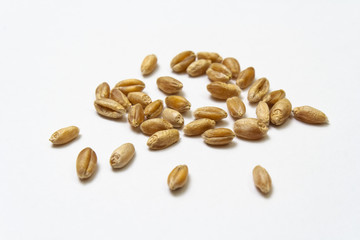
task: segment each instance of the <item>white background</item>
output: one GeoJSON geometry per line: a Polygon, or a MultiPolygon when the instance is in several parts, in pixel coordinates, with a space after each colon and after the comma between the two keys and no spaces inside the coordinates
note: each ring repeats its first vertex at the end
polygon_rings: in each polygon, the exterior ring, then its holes
{"type": "MultiPolygon", "coordinates": [[[[360,58],[360,3],[356,1],[127,1],[28,1],[0,1],[0,79],[1,83],[0,154],[0,239],[300,239],[360,239],[360,207],[359,120],[360,58]],[[311,105],[324,111],[329,116],[330,124],[323,126],[312,126],[291,119],[279,128],[271,126],[266,139],[256,142],[247,141],[237,138],[227,147],[216,148],[207,146],[200,137],[188,138],[181,133],[180,143],[161,151],[149,151],[146,145],[147,137],[138,131],[131,129],[125,118],[119,121],[108,120],[97,115],[93,106],[95,87],[105,80],[112,86],[122,79],[141,78],[146,84],[145,92],[154,99],[164,99],[165,95],[157,89],[155,82],[158,76],[171,75],[184,83],[182,94],[192,103],[192,111],[199,107],[211,105],[226,108],[225,102],[212,100],[205,87],[210,82],[205,76],[197,78],[172,73],[169,64],[173,56],[184,50],[219,52],[224,57],[232,56],[238,59],[242,69],[254,65],[257,77],[268,77],[272,90],[283,88],[294,106],[311,105]],[[98,170],[93,178],[85,182],[78,181],[75,168],[76,155],[87,146],[92,147],[98,155],[98,170]],[[124,170],[113,171],[108,162],[113,150],[125,142],[132,142],[136,149],[136,157],[124,170]],[[168,173],[178,164],[188,164],[191,179],[184,189],[174,194],[168,191],[166,181],[168,173]],[[265,166],[273,179],[273,193],[268,197],[262,196],[253,185],[251,170],[258,164],[265,166]],[[55,130],[73,124],[80,128],[81,137],[64,147],[52,147],[48,139],[55,130]],[[152,52],[158,56],[159,67],[150,77],[142,78],[139,68],[143,58],[152,52]]],[[[245,90],[241,95],[247,106],[246,117],[255,117],[255,107],[248,104],[245,90]]],[[[234,120],[229,116],[219,126],[232,128],[234,120]]],[[[184,115],[187,124],[193,118],[191,112],[184,115]]]]}

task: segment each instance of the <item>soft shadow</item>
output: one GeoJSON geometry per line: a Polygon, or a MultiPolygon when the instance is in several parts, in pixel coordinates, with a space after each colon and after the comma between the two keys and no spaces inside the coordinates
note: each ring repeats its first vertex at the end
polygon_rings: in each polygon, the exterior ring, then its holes
{"type": "Polygon", "coordinates": [[[237,147],[237,143],[233,141],[225,145],[212,145],[206,144],[208,147],[216,149],[231,149],[237,147]]]}
{"type": "Polygon", "coordinates": [[[211,95],[209,97],[210,100],[220,103],[224,103],[225,102],[226,104],[226,100],[222,100],[214,97],[211,95]]]}
{"type": "MultiPolygon", "coordinates": [[[[178,76],[184,76],[188,77],[188,75],[186,71],[180,72],[176,72],[172,71],[171,73],[178,76]]],[[[176,77],[173,78],[178,79],[176,77]]]]}
{"type": "Polygon", "coordinates": [[[131,160],[130,160],[128,164],[121,168],[112,168],[112,171],[115,172],[121,172],[125,171],[132,165],[136,158],[136,152],[134,156],[131,160]]]}
{"type": "Polygon", "coordinates": [[[192,114],[192,110],[189,110],[183,113],[181,113],[184,119],[185,118],[193,118],[192,114]]]}
{"type": "Polygon", "coordinates": [[[159,149],[150,149],[149,147],[149,151],[155,151],[153,152],[159,151],[166,150],[175,146],[179,144],[181,140],[181,137],[177,142],[165,148],[159,149]]]}
{"type": "MultiPolygon", "coordinates": [[[[180,90],[180,91],[174,94],[171,95],[180,96],[186,98],[185,95],[186,97],[186,95],[184,91],[180,90]]],[[[170,94],[169,96],[171,96],[170,94]]]]}
{"type": "Polygon", "coordinates": [[[186,193],[186,189],[187,190],[190,183],[191,178],[189,175],[186,183],[184,187],[183,185],[183,187],[173,191],[169,190],[172,195],[173,196],[175,197],[179,197],[184,194],[185,191],[186,193]]]}
{"type": "Polygon", "coordinates": [[[294,117],[291,117],[297,121],[295,122],[298,122],[303,125],[314,127],[318,128],[327,127],[331,124],[330,123],[329,121],[325,123],[319,124],[314,124],[303,122],[299,120],[294,117]]]}
{"type": "Polygon", "coordinates": [[[261,143],[269,140],[270,138],[268,134],[267,135],[260,139],[255,140],[247,139],[239,137],[237,137],[238,139],[249,142],[257,143],[261,143]]]}
{"type": "Polygon", "coordinates": [[[257,190],[259,194],[261,194],[264,198],[269,199],[272,195],[274,191],[274,187],[272,186],[269,193],[266,194],[262,192],[256,187],[256,191],[257,190]]]}
{"type": "Polygon", "coordinates": [[[129,126],[132,131],[133,132],[138,134],[142,134],[142,130],[141,132],[140,127],[135,127],[129,126]]]}
{"type": "Polygon", "coordinates": [[[100,166],[101,165],[97,164],[95,171],[92,175],[92,176],[86,179],[79,179],[79,182],[84,185],[91,183],[96,177],[98,171],[99,171],[100,166]]]}
{"type": "Polygon", "coordinates": [[[228,122],[227,121],[221,120],[219,121],[217,121],[216,124],[216,128],[224,128],[225,127],[226,129],[228,122]]]}
{"type": "Polygon", "coordinates": [[[81,137],[81,135],[80,135],[71,141],[67,143],[59,145],[52,144],[52,146],[50,147],[55,148],[64,148],[71,144],[72,143],[78,141],[81,137]]]}
{"type": "Polygon", "coordinates": [[[111,121],[117,122],[121,122],[123,123],[127,122],[127,117],[126,119],[125,114],[120,118],[118,118],[116,119],[103,116],[104,115],[96,114],[99,116],[104,119],[111,121]]]}
{"type": "Polygon", "coordinates": [[[258,102],[254,103],[252,103],[248,102],[249,106],[256,108],[258,104],[258,102]]]}
{"type": "Polygon", "coordinates": [[[201,77],[205,76],[205,72],[204,74],[202,74],[198,76],[192,76],[188,75],[188,78],[193,79],[197,79],[195,78],[201,79],[201,77]]]}
{"type": "Polygon", "coordinates": [[[198,135],[188,135],[184,134],[184,137],[193,138],[202,138],[202,136],[201,135],[203,134],[198,135]]]}

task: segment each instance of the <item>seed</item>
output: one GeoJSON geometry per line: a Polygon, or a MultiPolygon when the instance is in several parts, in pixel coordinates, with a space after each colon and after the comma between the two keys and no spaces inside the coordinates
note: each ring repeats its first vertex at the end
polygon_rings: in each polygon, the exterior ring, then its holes
{"type": "Polygon", "coordinates": [[[138,103],[140,103],[142,106],[144,108],[152,102],[151,98],[145,93],[141,92],[130,92],[127,97],[128,97],[129,101],[134,105],[138,103]]]}
{"type": "Polygon", "coordinates": [[[163,76],[165,77],[159,77],[157,80],[157,85],[160,90],[167,94],[173,94],[177,93],[183,88],[183,84],[181,82],[174,78],[167,76],[163,76]]]}
{"type": "Polygon", "coordinates": [[[223,59],[222,58],[218,53],[212,52],[198,52],[197,54],[197,58],[200,59],[204,59],[211,60],[211,62],[216,63],[221,63],[223,59]]]}
{"type": "Polygon", "coordinates": [[[157,59],[156,55],[152,54],[151,55],[147,55],[144,59],[141,65],[141,71],[143,76],[148,75],[152,73],[155,69],[157,65],[157,59]]]}
{"type": "Polygon", "coordinates": [[[195,61],[190,64],[187,68],[186,70],[188,74],[192,77],[196,77],[205,74],[207,69],[208,69],[211,63],[211,60],[204,59],[200,59],[200,60],[195,61]]]}
{"type": "Polygon", "coordinates": [[[146,118],[148,119],[152,118],[156,118],[156,117],[160,116],[163,110],[163,101],[161,100],[156,100],[145,107],[144,112],[146,118]]]}
{"type": "Polygon", "coordinates": [[[260,101],[267,93],[269,90],[269,81],[265,78],[261,78],[259,79],[253,83],[248,92],[248,96],[247,97],[249,102],[252,103],[256,103],[260,101]]]}
{"type": "Polygon", "coordinates": [[[195,136],[200,135],[206,131],[207,130],[215,127],[216,122],[213,120],[205,118],[201,118],[203,119],[198,119],[191,122],[184,126],[183,130],[185,135],[190,136],[195,136]]]}
{"type": "Polygon", "coordinates": [[[150,137],[147,142],[147,144],[149,148],[154,150],[158,150],[166,148],[175,143],[180,139],[179,131],[175,129],[167,129],[169,130],[165,130],[159,131],[150,136],[150,137]]]}
{"type": "Polygon", "coordinates": [[[97,158],[96,154],[91,148],[87,147],[80,152],[77,158],[76,165],[77,174],[78,176],[81,180],[86,179],[92,176],[96,169],[97,162],[97,158]]]}
{"type": "Polygon", "coordinates": [[[328,121],[328,119],[326,115],[321,111],[317,109],[310,106],[303,106],[299,107],[296,107],[292,110],[295,118],[303,122],[311,124],[320,124],[327,123],[328,121]]]}
{"type": "Polygon", "coordinates": [[[140,130],[146,135],[151,135],[159,131],[164,130],[171,129],[173,128],[172,124],[167,121],[164,119],[157,118],[153,118],[145,121],[140,125],[140,130]]]}
{"type": "Polygon", "coordinates": [[[144,115],[144,111],[141,105],[141,104],[138,103],[134,105],[130,108],[128,115],[128,121],[132,127],[136,128],[137,127],[143,122],[145,118],[144,115]]]}
{"type": "Polygon", "coordinates": [[[208,69],[207,69],[206,73],[209,79],[212,81],[228,82],[231,78],[232,74],[230,70],[224,65],[220,63],[212,63],[208,69]]]}
{"type": "Polygon", "coordinates": [[[240,71],[240,65],[238,61],[235,58],[231,57],[227,57],[229,58],[225,58],[222,63],[224,65],[231,71],[233,80],[234,79],[237,79],[238,76],[240,71]]]}
{"type": "Polygon", "coordinates": [[[281,90],[276,90],[269,93],[264,96],[262,100],[263,101],[268,104],[269,108],[271,108],[275,103],[281,99],[285,98],[286,93],[285,92],[284,90],[280,89],[281,90]]]}
{"type": "Polygon", "coordinates": [[[257,106],[256,109],[256,113],[257,117],[260,121],[264,123],[268,126],[269,124],[270,115],[270,111],[268,106],[264,101],[260,101],[257,106]]]}
{"type": "Polygon", "coordinates": [[[110,118],[121,118],[126,112],[125,108],[122,105],[115,101],[111,99],[108,99],[105,98],[101,99],[95,100],[94,104],[96,111],[101,115],[110,118]]]}
{"type": "Polygon", "coordinates": [[[292,106],[289,100],[285,98],[283,98],[274,104],[270,111],[270,120],[272,124],[277,125],[281,125],[290,117],[292,109],[292,106]]]}
{"type": "Polygon", "coordinates": [[[236,84],[242,89],[248,88],[247,87],[251,84],[255,77],[255,69],[253,67],[249,67],[240,72],[236,81],[236,84]]]}
{"type": "Polygon", "coordinates": [[[173,125],[173,127],[178,128],[182,127],[184,123],[184,119],[182,115],[177,111],[169,108],[165,108],[162,113],[162,115],[163,119],[168,121],[169,123],[173,125]]]}
{"type": "Polygon", "coordinates": [[[120,89],[116,88],[115,88],[111,90],[110,94],[110,98],[114,100],[119,103],[127,110],[131,107],[131,104],[127,97],[120,89]]]}
{"type": "Polygon", "coordinates": [[[270,176],[266,170],[262,166],[258,165],[253,169],[253,178],[255,186],[259,189],[262,193],[267,194],[271,191],[271,187],[272,183],[270,176]]]}
{"type": "Polygon", "coordinates": [[[181,188],[186,184],[188,177],[188,167],[185,165],[178,165],[172,170],[168,177],[167,182],[170,190],[173,191],[177,189],[181,188]]]}
{"type": "Polygon", "coordinates": [[[227,113],[222,109],[217,107],[207,106],[206,107],[202,107],[195,110],[194,115],[196,119],[205,118],[211,119],[215,121],[219,121],[227,117],[227,113]]]}
{"type": "Polygon", "coordinates": [[[257,140],[262,138],[267,135],[268,128],[265,124],[257,119],[253,118],[243,118],[236,121],[235,120],[234,127],[234,131],[237,137],[238,137],[251,140],[257,140]]]}
{"type": "Polygon", "coordinates": [[[122,168],[126,166],[134,156],[135,154],[135,149],[133,144],[129,143],[125,143],[113,151],[110,158],[110,164],[112,167],[113,168],[122,168]]]}
{"type": "Polygon", "coordinates": [[[184,72],[190,64],[194,61],[195,61],[196,57],[195,53],[191,51],[184,51],[175,56],[172,60],[170,64],[171,67],[174,72],[184,72]]]}
{"type": "Polygon", "coordinates": [[[52,134],[49,140],[50,141],[55,145],[59,145],[67,143],[71,141],[76,138],[79,134],[79,128],[75,126],[70,126],[68,127],[62,128],[58,130],[52,134]]]}
{"type": "Polygon", "coordinates": [[[234,132],[231,130],[227,128],[217,128],[215,129],[210,129],[206,131],[202,134],[202,138],[204,139],[204,142],[210,145],[224,145],[228,144],[232,141],[235,136],[234,132]]]}
{"type": "Polygon", "coordinates": [[[104,82],[97,86],[95,93],[96,97],[96,99],[106,98],[109,98],[110,92],[110,87],[108,83],[104,82]]]}
{"type": "Polygon", "coordinates": [[[191,106],[190,102],[182,96],[173,95],[165,98],[165,100],[166,106],[172,109],[176,110],[181,113],[190,110],[191,106]]]}
{"type": "Polygon", "coordinates": [[[115,88],[119,88],[125,95],[128,95],[128,93],[133,92],[141,92],[145,87],[145,83],[140,80],[136,79],[127,79],[119,82],[115,85],[115,88]]]}
{"type": "Polygon", "coordinates": [[[245,104],[243,102],[240,97],[235,96],[235,97],[228,98],[226,101],[228,110],[230,114],[232,117],[237,119],[240,118],[245,114],[246,110],[245,104]]]}
{"type": "Polygon", "coordinates": [[[233,84],[229,84],[221,82],[213,82],[207,85],[207,90],[211,93],[212,97],[223,100],[225,100],[228,98],[236,96],[239,96],[241,91],[239,87],[233,84]]]}

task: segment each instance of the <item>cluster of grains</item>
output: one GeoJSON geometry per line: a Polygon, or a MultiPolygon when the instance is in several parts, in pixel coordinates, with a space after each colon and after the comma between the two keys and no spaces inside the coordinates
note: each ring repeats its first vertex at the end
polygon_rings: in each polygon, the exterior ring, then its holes
{"type": "MultiPolygon", "coordinates": [[[[239,62],[233,57],[222,58],[219,54],[212,52],[200,52],[196,54],[191,51],[185,51],[176,55],[170,62],[170,67],[175,74],[185,72],[191,77],[198,77],[206,74],[210,82],[206,87],[213,98],[226,102],[227,112],[223,109],[213,106],[205,106],[198,108],[193,112],[194,120],[184,125],[184,119],[182,114],[190,110],[191,104],[187,99],[177,94],[183,89],[183,83],[173,77],[163,76],[157,78],[156,83],[159,90],[168,95],[165,99],[157,99],[153,101],[149,95],[144,92],[145,83],[138,79],[126,79],[119,82],[111,89],[108,83],[104,82],[96,87],[94,106],[98,114],[108,118],[121,118],[127,114],[127,118],[131,127],[140,129],[143,134],[149,136],[147,143],[149,149],[160,150],[169,147],[179,141],[181,128],[186,136],[194,136],[201,135],[206,144],[216,146],[230,144],[235,137],[250,140],[259,140],[266,136],[271,125],[279,126],[283,124],[293,115],[295,119],[311,124],[322,124],[327,123],[327,116],[319,110],[309,106],[292,107],[291,103],[286,97],[284,89],[270,91],[270,81],[264,77],[255,79],[255,69],[251,66],[241,71],[239,62]],[[247,98],[249,103],[256,104],[256,118],[245,118],[246,108],[244,103],[240,97],[241,91],[249,87],[247,98]],[[216,128],[216,124],[221,120],[227,118],[228,114],[235,119],[233,129],[225,128],[216,128]]],[[[86,148],[79,153],[76,164],[77,174],[80,179],[87,179],[95,172],[97,159],[95,152],[90,148],[86,148]]],[[[127,165],[134,156],[135,150],[133,144],[127,143],[114,150],[110,158],[110,165],[114,168],[121,168],[127,165]]],[[[188,167],[184,165],[179,165],[169,174],[167,182],[171,191],[182,187],[186,184],[188,175],[188,167]]],[[[271,179],[267,171],[262,166],[256,166],[253,171],[253,177],[255,185],[265,195],[271,191],[271,179]]],[[[76,138],[80,132],[77,127],[73,126],[56,131],[49,140],[54,144],[64,144],[76,138]]],[[[157,66],[157,57],[152,54],[145,57],[141,65],[141,71],[144,76],[153,73],[157,66]]]]}

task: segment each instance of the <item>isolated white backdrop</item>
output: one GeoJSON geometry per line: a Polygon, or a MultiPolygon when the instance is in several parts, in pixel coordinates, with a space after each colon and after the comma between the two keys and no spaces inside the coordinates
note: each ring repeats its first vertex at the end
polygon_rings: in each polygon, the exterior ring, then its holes
{"type": "MultiPolygon", "coordinates": [[[[360,5],[358,1],[224,1],[24,1],[1,1],[0,6],[0,79],[1,83],[0,154],[0,239],[220,239],[360,239],[359,140],[359,79],[360,5]],[[258,142],[249,142],[237,138],[228,147],[216,148],[207,146],[199,136],[191,138],[181,135],[180,143],[161,151],[149,151],[146,145],[147,137],[130,128],[126,120],[114,121],[97,116],[93,104],[95,87],[105,80],[112,86],[125,78],[140,78],[146,83],[145,91],[154,99],[164,99],[165,95],[157,89],[155,82],[158,76],[171,75],[184,83],[183,94],[192,104],[192,110],[202,106],[211,105],[225,108],[225,102],[211,100],[205,87],[210,82],[206,77],[192,78],[172,73],[169,64],[173,56],[184,50],[219,52],[224,57],[232,56],[238,59],[242,68],[254,65],[257,77],[268,77],[272,90],[283,88],[294,106],[311,105],[325,111],[331,123],[325,126],[312,126],[290,119],[283,127],[271,127],[267,138],[258,142]],[[86,146],[92,147],[98,155],[98,170],[90,181],[80,182],[76,176],[75,163],[78,152],[86,146]],[[109,156],[114,149],[125,142],[135,143],[136,156],[129,166],[119,171],[113,171],[109,164],[109,156]],[[178,164],[189,165],[190,180],[186,188],[174,194],[168,191],[166,180],[168,173],[178,164]],[[270,197],[263,197],[255,188],[252,181],[252,168],[258,164],[264,166],[272,176],[274,190],[270,197]],[[80,128],[81,137],[64,147],[52,147],[48,139],[54,130],[74,124],[80,128]],[[149,53],[157,54],[159,67],[151,76],[143,78],[139,70],[142,59],[149,53]]],[[[247,105],[246,117],[255,117],[255,106],[248,106],[245,90],[241,95],[247,105]]],[[[229,117],[219,125],[232,128],[234,120],[229,117]]],[[[192,120],[191,112],[184,115],[186,124],[192,120]]]]}

